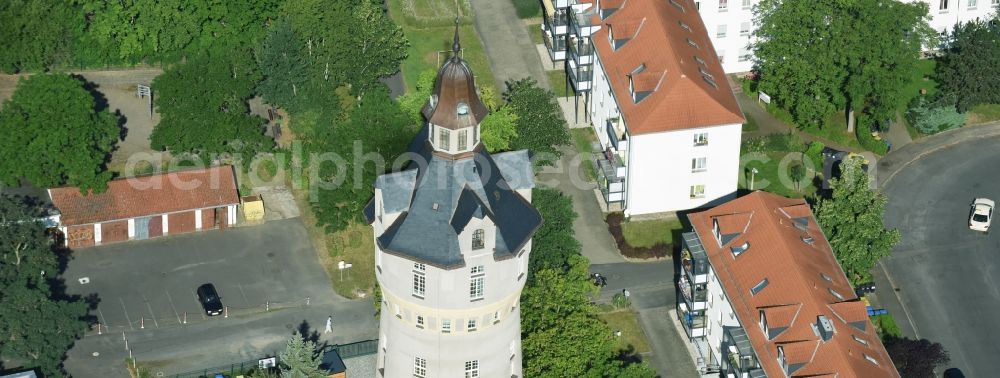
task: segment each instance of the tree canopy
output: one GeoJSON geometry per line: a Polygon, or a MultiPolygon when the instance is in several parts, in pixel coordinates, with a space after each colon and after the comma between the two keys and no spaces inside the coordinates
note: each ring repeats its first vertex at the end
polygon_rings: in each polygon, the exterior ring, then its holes
{"type": "Polygon", "coordinates": [[[267,151],[272,147],[273,141],[264,135],[263,118],[250,114],[247,101],[252,95],[260,76],[248,50],[234,48],[209,51],[192,57],[188,62],[171,67],[153,81],[155,104],[161,115],[161,121],[153,130],[149,140],[153,148],[180,154],[189,152],[208,160],[211,154],[240,154],[267,151]]]}
{"type": "MultiPolygon", "coordinates": [[[[532,204],[543,217],[544,221],[535,233],[532,242],[532,249],[542,253],[534,253],[530,254],[529,273],[546,269],[565,270],[571,256],[580,256],[581,246],[575,237],[573,222],[578,216],[573,209],[572,199],[556,189],[546,188],[535,188],[532,194],[532,204]]],[[[529,274],[529,280],[534,276],[529,274]]]]}
{"type": "Polygon", "coordinates": [[[569,144],[569,134],[562,116],[562,112],[558,105],[552,92],[539,87],[533,79],[529,78],[507,83],[508,87],[504,97],[516,116],[516,136],[509,142],[512,150],[528,149],[534,154],[536,163],[545,165],[551,164],[562,155],[557,147],[569,144]]]}
{"type": "Polygon", "coordinates": [[[821,198],[815,208],[816,217],[830,242],[834,253],[848,278],[854,284],[871,281],[871,270],[880,258],[888,256],[900,239],[899,230],[887,230],[882,219],[887,198],[872,187],[872,178],[862,168],[862,161],[858,158],[850,158],[843,161],[841,177],[830,180],[831,194],[829,198],[821,198]]]}
{"type": "Polygon", "coordinates": [[[837,0],[762,0],[755,10],[760,26],[754,33],[759,40],[753,47],[757,61],[755,69],[760,75],[759,89],[772,96],[778,105],[788,110],[799,125],[823,125],[826,119],[840,109],[861,111],[869,120],[880,120],[892,117],[899,98],[923,46],[933,42],[934,31],[927,25],[927,4],[919,2],[907,3],[891,0],[859,0],[846,2],[837,0]]]}
{"type": "Polygon", "coordinates": [[[943,55],[939,59],[935,74],[941,92],[954,97],[956,107],[959,112],[964,112],[976,105],[988,103],[1000,103],[1000,78],[997,74],[1000,70],[1000,21],[995,14],[991,20],[974,20],[956,25],[948,37],[943,55]]]}
{"type": "Polygon", "coordinates": [[[86,89],[82,80],[63,74],[39,74],[21,79],[12,98],[6,101],[0,113],[0,131],[6,136],[0,140],[0,180],[9,185],[17,185],[21,177],[39,187],[67,185],[78,186],[84,189],[104,190],[112,174],[103,168],[120,133],[119,118],[104,109],[98,111],[94,96],[86,89]]]}
{"type": "Polygon", "coordinates": [[[932,378],[936,377],[934,369],[947,363],[951,360],[941,344],[924,339],[917,340],[890,336],[883,341],[884,345],[900,375],[909,378],[932,378]]]}
{"type": "Polygon", "coordinates": [[[40,208],[20,198],[0,194],[0,224],[4,225],[0,230],[0,276],[0,355],[28,367],[37,367],[47,377],[62,376],[62,362],[66,352],[78,338],[82,337],[86,328],[87,304],[76,299],[68,298],[55,288],[61,287],[59,258],[68,252],[62,250],[54,243],[45,226],[36,220],[44,214],[40,208]]]}
{"type": "Polygon", "coordinates": [[[63,62],[69,59],[75,42],[83,31],[85,23],[84,14],[73,7],[71,2],[60,0],[6,0],[0,3],[0,40],[5,41],[0,53],[0,72],[14,73],[29,70],[42,70],[54,64],[63,62]]]}
{"type": "Polygon", "coordinates": [[[257,53],[257,57],[263,79],[258,85],[258,90],[268,102],[277,106],[288,108],[293,105],[298,92],[309,79],[307,57],[303,55],[301,42],[289,23],[285,21],[281,21],[272,26],[262,46],[257,53]]]}
{"type": "Polygon", "coordinates": [[[287,342],[284,350],[279,355],[280,370],[282,378],[321,378],[327,376],[320,372],[321,357],[318,353],[315,342],[304,340],[298,333],[294,333],[287,342]]]}

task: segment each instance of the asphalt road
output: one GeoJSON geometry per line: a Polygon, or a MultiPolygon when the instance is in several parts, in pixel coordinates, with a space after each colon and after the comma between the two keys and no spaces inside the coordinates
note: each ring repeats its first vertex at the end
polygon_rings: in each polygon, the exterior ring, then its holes
{"type": "MultiPolygon", "coordinates": [[[[972,200],[978,196],[1000,200],[1000,151],[998,138],[985,138],[968,142],[930,154],[899,171],[883,189],[889,199],[885,215],[887,226],[900,229],[903,241],[894,249],[892,256],[884,260],[884,265],[897,289],[897,294],[912,319],[917,335],[942,344],[951,355],[950,367],[958,367],[969,377],[988,377],[1000,370],[1000,342],[1000,279],[997,275],[1000,271],[1000,230],[994,229],[988,235],[972,231],[967,226],[972,200]]],[[[897,321],[906,322],[905,314],[896,314],[897,321]]],[[[994,219],[993,228],[1000,227],[1000,222],[994,219]]],[[[891,293],[887,287],[881,293],[891,293]]]]}
{"type": "Polygon", "coordinates": [[[77,250],[64,275],[70,293],[86,296],[95,294],[100,302],[92,313],[102,325],[100,334],[95,328],[70,351],[66,369],[76,377],[126,376],[123,362],[130,348],[137,361],[169,375],[271,355],[280,350],[291,333],[299,329],[322,332],[328,315],[334,318],[334,333],[319,336],[320,343],[344,343],[375,338],[376,325],[371,300],[351,301],[337,296],[330,286],[330,280],[320,265],[300,219],[294,218],[254,226],[202,232],[77,250]],[[214,283],[224,304],[229,307],[228,316],[206,317],[196,299],[194,288],[205,282],[214,283]]]}

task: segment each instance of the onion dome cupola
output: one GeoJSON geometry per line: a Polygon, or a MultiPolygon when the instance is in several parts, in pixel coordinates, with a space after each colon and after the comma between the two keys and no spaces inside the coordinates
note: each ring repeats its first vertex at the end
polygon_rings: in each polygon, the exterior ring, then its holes
{"type": "Polygon", "coordinates": [[[479,125],[489,112],[481,100],[476,88],[474,76],[466,61],[461,58],[458,22],[456,18],[452,56],[439,69],[433,91],[422,111],[428,122],[428,133],[429,141],[437,152],[452,154],[462,154],[476,149],[480,141],[479,125]]]}

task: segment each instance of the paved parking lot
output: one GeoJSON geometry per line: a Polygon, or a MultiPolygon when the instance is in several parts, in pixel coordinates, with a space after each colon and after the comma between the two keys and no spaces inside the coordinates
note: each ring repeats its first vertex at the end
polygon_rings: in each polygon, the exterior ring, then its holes
{"type": "Polygon", "coordinates": [[[300,219],[294,218],[252,226],[172,236],[147,241],[122,243],[77,250],[64,275],[70,294],[96,295],[99,303],[92,313],[104,326],[99,334],[95,328],[70,351],[67,369],[75,376],[123,376],[123,359],[129,355],[124,343],[126,338],[137,360],[167,374],[226,364],[276,353],[294,330],[302,327],[322,332],[327,316],[334,316],[335,333],[320,335],[320,342],[343,343],[375,338],[377,329],[370,300],[351,301],[337,296],[330,285],[330,280],[321,266],[300,219]],[[214,283],[230,316],[205,317],[195,294],[196,287],[207,282],[214,283]]]}

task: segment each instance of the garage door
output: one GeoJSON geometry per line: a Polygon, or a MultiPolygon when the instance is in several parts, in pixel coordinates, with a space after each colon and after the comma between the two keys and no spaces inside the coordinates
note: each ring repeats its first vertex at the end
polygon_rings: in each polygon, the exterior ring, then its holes
{"type": "Polygon", "coordinates": [[[148,236],[152,238],[153,237],[157,237],[162,236],[163,232],[162,233],[163,227],[162,220],[161,216],[157,216],[149,217],[148,230],[148,236]]]}
{"type": "Polygon", "coordinates": [[[141,218],[135,218],[134,232],[135,232],[134,238],[137,240],[144,240],[149,238],[150,228],[150,217],[145,217],[141,218]]]}

